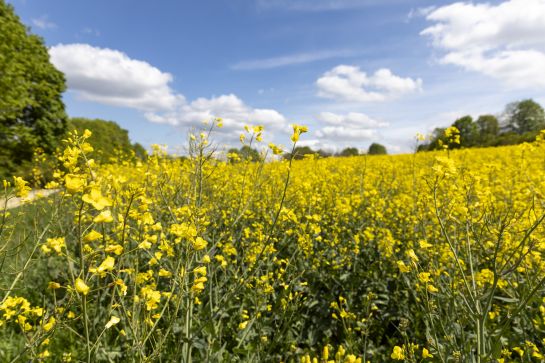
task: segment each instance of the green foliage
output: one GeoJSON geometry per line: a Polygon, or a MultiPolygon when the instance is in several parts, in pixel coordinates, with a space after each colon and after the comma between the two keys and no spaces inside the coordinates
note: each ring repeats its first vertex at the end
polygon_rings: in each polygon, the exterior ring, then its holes
{"type": "Polygon", "coordinates": [[[537,131],[545,128],[545,113],[541,105],[530,99],[527,99],[522,101],[512,103],[506,106],[504,116],[510,129],[518,134],[523,134],[528,132],[537,131]]]}
{"type": "Polygon", "coordinates": [[[478,144],[485,146],[490,146],[498,136],[500,131],[499,122],[496,116],[492,115],[482,115],[477,119],[476,123],[478,135],[478,144]]]}
{"type": "MultiPolygon", "coordinates": [[[[311,155],[316,154],[318,153],[308,146],[297,146],[293,151],[293,158],[297,160],[303,159],[306,155],[311,155]]],[[[292,154],[287,152],[284,156],[285,159],[290,159],[292,154]]]]}
{"type": "Polygon", "coordinates": [[[148,154],[146,150],[140,143],[137,142],[132,145],[132,147],[134,152],[136,157],[137,157],[140,159],[144,159],[146,158],[148,154]]]}
{"type": "MultiPolygon", "coordinates": [[[[501,127],[497,117],[489,114],[480,116],[475,122],[471,116],[465,116],[455,121],[452,126],[457,128],[460,133],[460,144],[452,144],[448,148],[481,147],[511,145],[534,141],[540,130],[545,129],[545,113],[542,107],[537,103],[530,99],[511,103],[507,105],[502,117],[505,121],[504,127],[501,127]]],[[[436,128],[432,134],[429,143],[418,146],[417,151],[436,150],[441,150],[448,143],[445,135],[446,128],[436,128]]]]}
{"type": "Polygon", "coordinates": [[[228,153],[232,155],[236,155],[238,157],[234,158],[230,158],[231,162],[240,161],[240,160],[256,162],[262,160],[261,156],[257,150],[247,145],[243,145],[240,149],[233,148],[228,150],[228,153]]]}
{"type": "Polygon", "coordinates": [[[320,149],[316,152],[320,157],[325,158],[333,156],[334,155],[330,152],[322,149],[320,149]]]}
{"type": "Polygon", "coordinates": [[[122,128],[116,122],[98,119],[72,118],[69,121],[69,130],[76,130],[82,135],[86,128],[91,131],[92,135],[89,140],[96,150],[95,154],[95,158],[102,162],[109,162],[111,158],[115,158],[117,153],[128,154],[134,152],[136,156],[143,158],[148,154],[143,146],[139,144],[132,145],[128,135],[128,131],[122,128]]]}
{"type": "Polygon", "coordinates": [[[472,117],[468,115],[458,119],[454,122],[452,126],[456,127],[460,133],[460,142],[459,147],[469,147],[475,145],[477,141],[478,137],[477,125],[473,121],[472,117]]]}
{"type": "Polygon", "coordinates": [[[359,151],[357,148],[353,147],[348,147],[344,149],[339,153],[339,156],[346,157],[351,156],[355,156],[359,155],[359,151]]]}
{"type": "Polygon", "coordinates": [[[0,0],[0,178],[20,172],[21,166],[31,160],[35,149],[39,147],[47,153],[52,153],[59,144],[59,141],[66,132],[66,117],[61,95],[65,88],[65,82],[63,74],[55,68],[50,62],[48,53],[43,41],[39,36],[30,33],[15,13],[12,6],[0,0]]]}
{"type": "Polygon", "coordinates": [[[369,146],[368,153],[370,155],[382,155],[387,154],[387,150],[386,149],[383,145],[377,143],[373,143],[369,146]]]}

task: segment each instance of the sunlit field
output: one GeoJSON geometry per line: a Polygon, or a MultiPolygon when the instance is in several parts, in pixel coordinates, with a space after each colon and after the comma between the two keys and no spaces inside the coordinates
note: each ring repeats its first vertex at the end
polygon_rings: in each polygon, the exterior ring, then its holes
{"type": "MultiPolygon", "coordinates": [[[[545,146],[541,138],[534,143],[500,148],[449,150],[402,155],[337,158],[273,159],[280,147],[262,145],[267,162],[225,161],[213,145],[214,125],[188,139],[188,158],[171,158],[159,147],[143,162],[129,156],[101,166],[93,161],[93,148],[86,141],[90,133],[69,135],[49,188],[60,190],[50,197],[0,212],[1,263],[0,292],[0,361],[153,362],[540,362],[545,355],[545,238],[545,146]]],[[[5,198],[28,192],[23,179],[4,182],[5,198]]],[[[258,147],[264,130],[255,127],[244,132],[244,142],[258,147]]],[[[289,152],[307,129],[295,127],[289,152]]]]}

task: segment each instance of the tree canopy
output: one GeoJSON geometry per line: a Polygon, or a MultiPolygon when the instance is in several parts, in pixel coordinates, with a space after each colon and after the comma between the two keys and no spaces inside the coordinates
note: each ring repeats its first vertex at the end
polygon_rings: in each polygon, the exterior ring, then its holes
{"type": "Polygon", "coordinates": [[[450,128],[436,128],[431,136],[429,143],[418,146],[418,151],[429,150],[435,150],[443,148],[447,143],[449,148],[466,147],[481,147],[509,145],[533,141],[540,130],[545,129],[545,113],[541,105],[530,99],[510,103],[506,106],[505,110],[501,116],[502,124],[495,115],[486,114],[479,116],[475,122],[471,116],[465,116],[456,120],[452,125],[459,131],[460,143],[449,143],[444,133],[450,128]]]}
{"type": "Polygon", "coordinates": [[[339,153],[339,156],[347,157],[348,156],[355,156],[359,155],[359,150],[355,147],[348,147],[344,149],[339,153]]]}
{"type": "Polygon", "coordinates": [[[52,152],[58,145],[59,141],[66,132],[66,116],[61,96],[65,88],[65,80],[63,74],[50,63],[48,52],[42,39],[38,36],[33,34],[21,23],[12,6],[0,0],[0,173],[4,176],[14,174],[22,164],[31,160],[35,150],[38,146],[47,153],[52,152]]]}
{"type": "Polygon", "coordinates": [[[477,142],[478,136],[477,125],[473,121],[472,117],[468,115],[463,117],[456,120],[452,125],[457,128],[460,134],[460,144],[457,144],[461,147],[467,147],[475,145],[477,142]]]}
{"type": "Polygon", "coordinates": [[[478,135],[478,142],[480,145],[487,146],[491,144],[498,136],[500,131],[499,122],[496,116],[492,115],[482,115],[477,119],[476,123],[478,135]]]}
{"type": "Polygon", "coordinates": [[[387,154],[387,152],[386,147],[378,143],[373,143],[369,146],[367,154],[368,153],[370,155],[380,155],[387,154]]]}
{"type": "Polygon", "coordinates": [[[261,160],[261,156],[257,150],[247,145],[243,145],[240,149],[232,148],[228,150],[228,155],[230,155],[230,162],[245,161],[252,161],[252,162],[261,160]]]}
{"type": "MultiPolygon", "coordinates": [[[[296,160],[302,159],[307,155],[317,154],[318,153],[308,146],[296,146],[293,152],[293,158],[296,160]]],[[[286,153],[283,157],[287,159],[291,158],[292,153],[286,153]]]]}
{"type": "Polygon", "coordinates": [[[510,103],[506,107],[504,114],[507,124],[510,129],[518,134],[522,134],[538,130],[545,128],[545,112],[541,105],[530,99],[527,99],[522,101],[510,103]]]}
{"type": "Polygon", "coordinates": [[[122,128],[116,122],[98,119],[72,118],[69,121],[69,130],[76,130],[81,134],[86,129],[90,130],[92,134],[88,141],[95,149],[94,157],[101,162],[107,162],[119,152],[126,154],[133,152],[139,157],[144,157],[146,153],[145,149],[139,144],[132,145],[128,135],[128,131],[122,128]]]}

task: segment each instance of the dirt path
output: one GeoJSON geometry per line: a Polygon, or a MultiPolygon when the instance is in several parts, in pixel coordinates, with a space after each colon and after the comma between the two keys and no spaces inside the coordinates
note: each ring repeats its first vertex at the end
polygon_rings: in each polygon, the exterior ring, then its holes
{"type": "MultiPolygon", "coordinates": [[[[59,191],[58,189],[39,189],[30,191],[28,196],[25,198],[14,197],[9,199],[7,203],[7,209],[15,208],[26,202],[28,202],[41,197],[45,197],[50,195],[59,191]]],[[[5,202],[4,198],[0,198],[0,209],[3,209],[5,202]]]]}

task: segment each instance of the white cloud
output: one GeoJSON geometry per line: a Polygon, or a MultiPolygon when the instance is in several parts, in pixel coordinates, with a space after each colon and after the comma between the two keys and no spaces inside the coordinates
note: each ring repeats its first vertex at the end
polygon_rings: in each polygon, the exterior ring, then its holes
{"type": "Polygon", "coordinates": [[[376,136],[376,130],[372,129],[354,129],[349,127],[339,126],[327,126],[317,131],[316,134],[319,138],[323,138],[337,140],[341,139],[343,141],[353,140],[354,141],[364,141],[369,140],[376,136]]]}
{"type": "Polygon", "coordinates": [[[165,110],[174,109],[176,105],[183,101],[183,96],[175,93],[169,85],[173,78],[169,73],[163,72],[146,62],[129,58],[126,54],[116,50],[94,47],[87,44],[60,44],[49,49],[52,63],[66,75],[69,89],[75,91],[83,99],[111,105],[133,108],[141,110],[165,110]]]}
{"type": "Polygon", "coordinates": [[[48,20],[48,16],[47,15],[43,15],[38,18],[34,18],[31,20],[33,25],[41,29],[53,29],[57,27],[55,23],[48,20]]]}
{"type": "Polygon", "coordinates": [[[306,146],[310,147],[312,150],[316,151],[320,150],[325,151],[330,153],[334,153],[338,152],[342,150],[342,146],[340,146],[338,142],[328,142],[327,140],[319,139],[303,139],[297,142],[297,146],[303,147],[306,146]]]}
{"type": "Polygon", "coordinates": [[[433,46],[445,52],[441,59],[443,63],[456,65],[470,71],[475,71],[500,80],[513,87],[522,88],[545,88],[545,28],[545,0],[508,0],[497,5],[466,3],[460,2],[438,8],[425,17],[435,24],[423,30],[420,34],[431,37],[433,46]]]}
{"type": "Polygon", "coordinates": [[[82,99],[105,104],[141,110],[149,121],[183,127],[196,127],[204,121],[217,117],[224,118],[224,128],[220,130],[224,136],[237,137],[245,124],[264,125],[266,129],[285,130],[287,121],[284,116],[275,110],[250,107],[234,94],[223,95],[210,98],[197,98],[189,103],[182,94],[173,91],[170,86],[172,76],[143,61],[131,59],[125,54],[117,50],[98,48],[85,44],[76,44],[64,45],[60,44],[50,49],[51,60],[55,66],[65,73],[69,89],[75,91],[82,99]]]}
{"type": "Polygon", "coordinates": [[[341,145],[349,145],[346,143],[357,143],[358,145],[364,142],[369,141],[378,136],[377,129],[387,127],[388,123],[374,119],[362,113],[351,112],[346,114],[337,114],[330,112],[322,112],[316,118],[326,125],[314,133],[318,137],[319,141],[333,144],[337,143],[341,145]]]}
{"type": "Polygon", "coordinates": [[[388,123],[374,119],[363,113],[351,112],[343,115],[330,112],[323,112],[318,115],[317,119],[329,125],[334,126],[347,126],[357,128],[367,129],[387,127],[388,123]]]}
{"type": "Polygon", "coordinates": [[[231,66],[231,69],[236,70],[252,70],[269,69],[300,64],[304,64],[327,59],[346,57],[350,57],[359,53],[349,50],[327,50],[325,51],[321,51],[301,53],[293,54],[282,56],[262,59],[241,61],[231,66]]]}
{"type": "Polygon", "coordinates": [[[410,10],[410,11],[407,15],[407,19],[409,20],[413,18],[420,17],[424,17],[431,13],[432,11],[436,9],[436,6],[430,6],[426,7],[421,7],[414,9],[414,8],[410,10]]]}
{"type": "Polygon", "coordinates": [[[233,94],[210,98],[199,98],[189,103],[180,104],[177,109],[171,112],[163,113],[145,113],[147,119],[153,122],[170,124],[176,126],[198,126],[205,120],[209,120],[216,117],[222,117],[224,126],[222,132],[237,138],[245,125],[261,125],[265,126],[265,130],[275,130],[277,131],[286,129],[287,121],[284,116],[275,110],[271,109],[263,109],[253,108],[247,105],[239,98],[233,94]]]}
{"type": "Polygon", "coordinates": [[[323,74],[316,82],[319,91],[318,95],[322,97],[354,102],[370,102],[383,101],[406,94],[416,92],[422,89],[422,79],[403,78],[393,74],[389,69],[383,68],[379,69],[372,75],[368,75],[361,71],[359,67],[346,65],[339,65],[323,74]]]}

